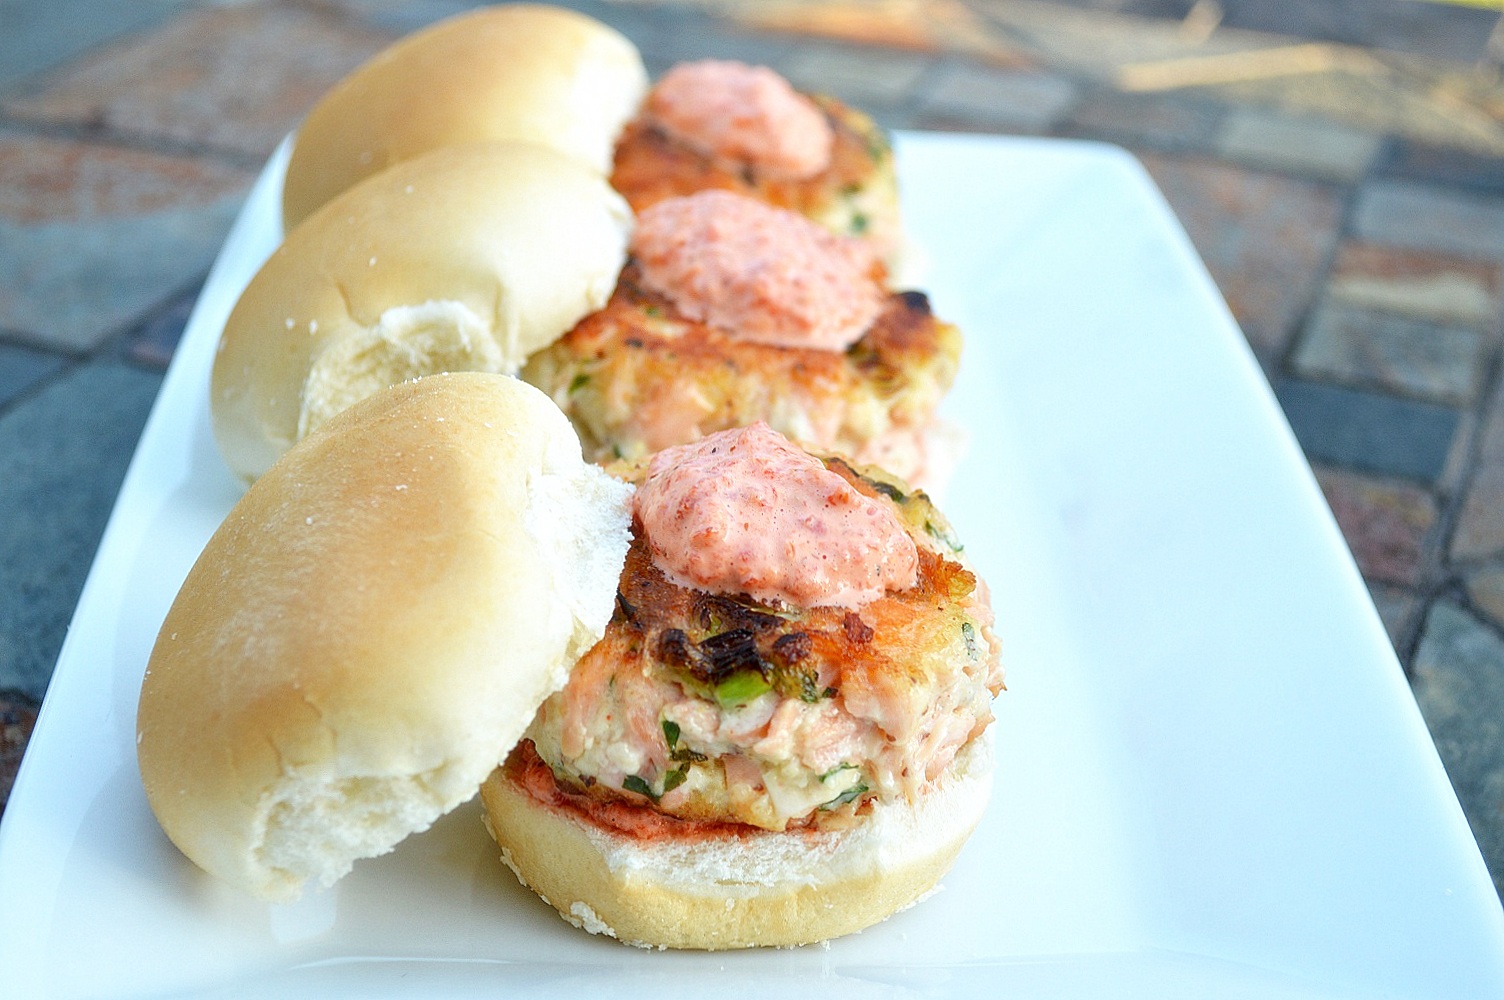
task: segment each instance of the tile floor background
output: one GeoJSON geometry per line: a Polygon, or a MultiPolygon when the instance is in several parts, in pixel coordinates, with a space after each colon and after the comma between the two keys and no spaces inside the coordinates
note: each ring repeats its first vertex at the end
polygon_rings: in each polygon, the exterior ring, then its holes
{"type": "MultiPolygon", "coordinates": [[[[892,126],[1083,137],[1122,143],[1141,157],[1191,234],[1265,369],[1362,569],[1498,884],[1504,886],[1504,391],[1499,370],[1504,271],[1504,37],[1498,11],[1395,0],[1069,0],[583,0],[570,4],[619,27],[639,44],[653,73],[685,58],[716,56],[770,64],[803,88],[834,92],[892,126]]],[[[68,0],[0,0],[0,805],[7,793],[114,495],[200,283],[262,160],[327,86],[397,35],[469,5],[442,0],[68,0]]]]}

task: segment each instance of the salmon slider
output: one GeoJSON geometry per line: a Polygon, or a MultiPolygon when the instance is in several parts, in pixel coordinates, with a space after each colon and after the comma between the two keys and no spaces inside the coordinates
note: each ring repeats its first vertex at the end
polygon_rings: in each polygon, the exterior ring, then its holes
{"type": "Polygon", "coordinates": [[[602,639],[578,662],[564,688],[544,702],[522,742],[482,789],[490,827],[512,869],[574,924],[638,945],[712,949],[809,943],[876,923],[931,890],[957,854],[986,805],[991,765],[986,733],[1003,679],[986,588],[965,562],[946,522],[925,497],[876,472],[811,455],[760,423],[670,449],[627,471],[635,482],[632,537],[612,619],[602,639]]]}

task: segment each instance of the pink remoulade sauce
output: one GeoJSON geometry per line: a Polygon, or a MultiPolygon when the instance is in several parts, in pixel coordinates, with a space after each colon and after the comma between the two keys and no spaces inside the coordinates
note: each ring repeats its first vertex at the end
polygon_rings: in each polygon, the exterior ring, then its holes
{"type": "Polygon", "coordinates": [[[693,443],[663,450],[653,459],[635,498],[635,510],[656,566],[678,585],[720,593],[745,593],[760,601],[778,601],[798,607],[829,606],[858,607],[891,591],[911,588],[917,583],[918,557],[915,545],[890,507],[859,493],[849,483],[760,421],[749,427],[718,432],[693,443]]]}
{"type": "Polygon", "coordinates": [[[649,94],[645,110],[652,121],[675,138],[703,154],[726,163],[744,164],[793,179],[807,178],[826,170],[831,162],[834,132],[821,111],[772,70],[730,61],[706,60],[680,64],[668,71],[649,94]]]}
{"type": "Polygon", "coordinates": [[[707,191],[660,202],[641,212],[631,242],[631,254],[640,266],[643,284],[670,299],[685,317],[717,328],[741,340],[776,346],[841,351],[858,340],[878,316],[884,303],[883,291],[873,276],[874,258],[868,245],[829,232],[800,215],[725,191],[707,191]]]}

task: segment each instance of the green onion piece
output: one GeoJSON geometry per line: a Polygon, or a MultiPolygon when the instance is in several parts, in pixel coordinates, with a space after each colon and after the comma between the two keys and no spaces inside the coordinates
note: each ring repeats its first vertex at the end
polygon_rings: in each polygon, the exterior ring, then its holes
{"type": "Polygon", "coordinates": [[[761,673],[751,670],[745,670],[733,675],[715,686],[714,693],[717,700],[723,708],[737,708],[747,704],[771,689],[771,684],[761,673]]]}
{"type": "Polygon", "coordinates": [[[665,719],[662,723],[662,728],[665,736],[667,747],[672,751],[676,746],[681,733],[680,725],[670,720],[665,719]]]}
{"type": "Polygon", "coordinates": [[[851,802],[869,790],[868,786],[860,783],[843,792],[832,800],[824,804],[823,809],[831,809],[851,802]]]}
{"type": "Polygon", "coordinates": [[[964,552],[964,547],[949,529],[948,525],[938,524],[927,518],[924,525],[926,531],[956,553],[964,552]]]}
{"type": "Polygon", "coordinates": [[[852,763],[843,763],[836,766],[819,776],[819,781],[824,782],[833,776],[845,770],[852,769],[856,769],[859,765],[852,763]]]}
{"type": "Polygon", "coordinates": [[[577,373],[572,379],[567,390],[569,394],[573,394],[588,384],[590,380],[590,376],[585,373],[577,373]]]}
{"type": "Polygon", "coordinates": [[[644,779],[636,775],[629,775],[623,779],[622,789],[643,795],[657,802],[660,797],[644,779]]]}
{"type": "Polygon", "coordinates": [[[688,775],[687,767],[674,770],[665,773],[663,783],[663,794],[666,794],[684,783],[688,775]]]}

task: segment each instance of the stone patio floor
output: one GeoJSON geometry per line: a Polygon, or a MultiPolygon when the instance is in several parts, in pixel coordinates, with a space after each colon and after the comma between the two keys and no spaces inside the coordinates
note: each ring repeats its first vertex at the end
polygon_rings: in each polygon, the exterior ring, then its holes
{"type": "MultiPolygon", "coordinates": [[[[1504,43],[1498,11],[1391,0],[1364,5],[1266,0],[764,0],[573,2],[634,38],[655,74],[679,59],[716,56],[770,64],[802,87],[850,99],[891,127],[1087,137],[1123,144],[1142,159],[1189,231],[1272,383],[1367,581],[1494,875],[1504,887],[1504,390],[1499,370],[1504,291],[1504,43]]],[[[442,0],[241,0],[237,2],[0,0],[0,809],[9,790],[80,589],[140,429],[208,266],[263,159],[325,88],[395,36],[470,5],[442,0]]]]}

